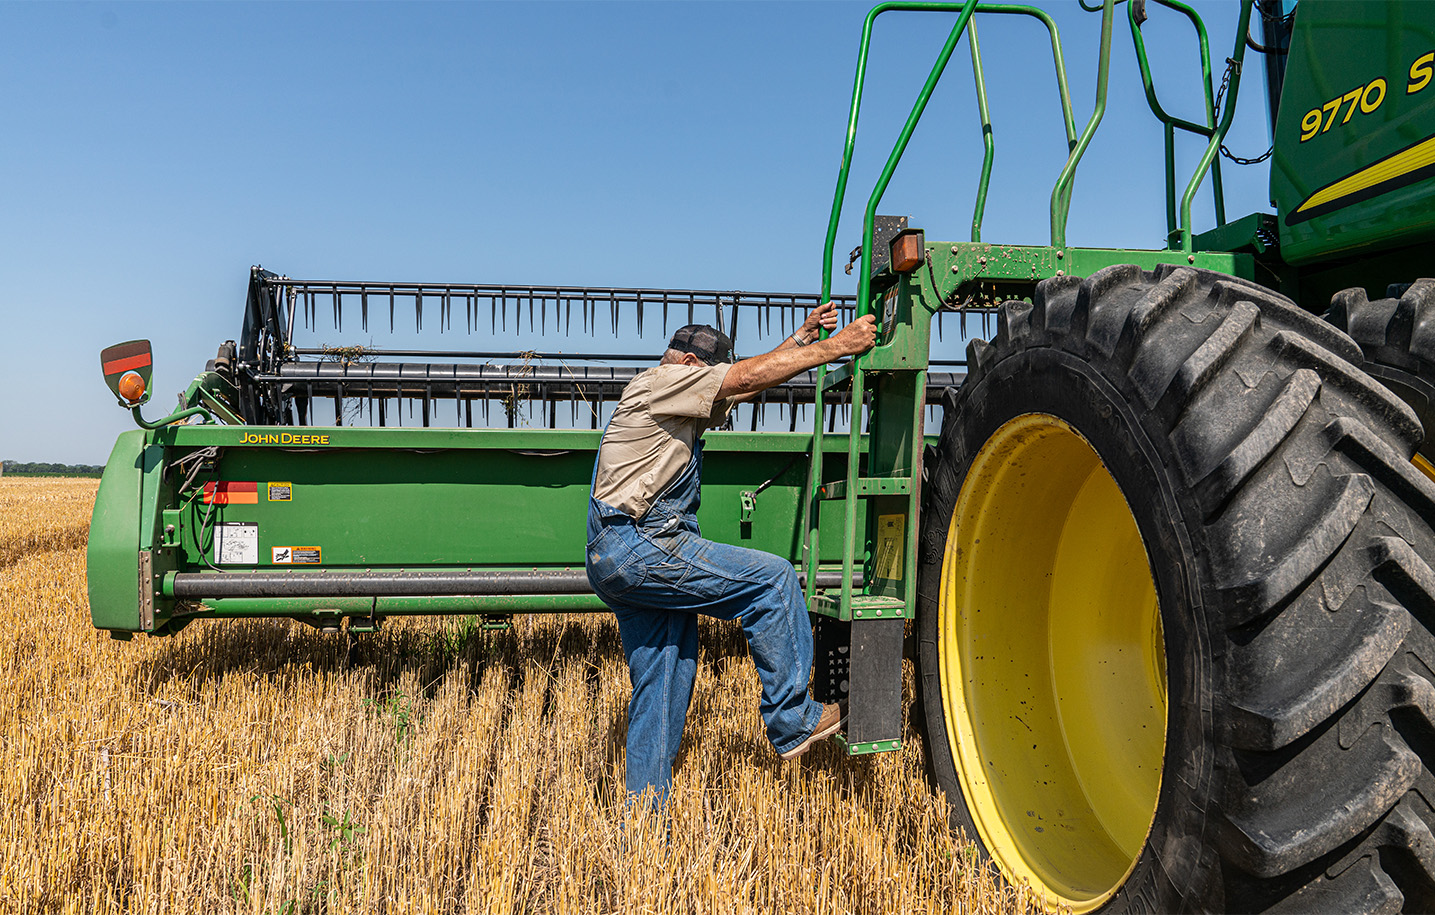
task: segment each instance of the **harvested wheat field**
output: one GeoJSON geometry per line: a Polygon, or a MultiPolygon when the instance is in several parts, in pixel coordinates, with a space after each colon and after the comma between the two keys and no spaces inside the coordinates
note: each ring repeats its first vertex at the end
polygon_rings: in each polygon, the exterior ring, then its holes
{"type": "Polygon", "coordinates": [[[1035,910],[1025,896],[997,884],[945,821],[944,801],[927,788],[915,734],[902,753],[850,760],[825,745],[796,763],[781,763],[762,735],[756,677],[736,627],[708,625],[684,751],[676,768],[669,823],[625,819],[621,777],[628,685],[615,625],[599,615],[520,619],[511,631],[488,631],[461,620],[398,621],[374,635],[324,635],[290,622],[196,622],[176,637],[116,642],[91,629],[86,601],[83,533],[96,481],[6,480],[0,486],[0,760],[0,912],[376,912],[1021,912],[1035,910]]]}

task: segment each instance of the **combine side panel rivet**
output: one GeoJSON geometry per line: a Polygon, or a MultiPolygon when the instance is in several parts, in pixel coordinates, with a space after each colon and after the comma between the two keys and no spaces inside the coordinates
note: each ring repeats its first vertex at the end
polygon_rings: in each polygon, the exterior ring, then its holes
{"type": "Polygon", "coordinates": [[[955,255],[959,253],[959,248],[957,245],[953,245],[951,249],[951,253],[955,255]]]}
{"type": "Polygon", "coordinates": [[[955,264],[951,268],[951,272],[955,274],[959,272],[959,266],[955,264]]]}
{"type": "Polygon", "coordinates": [[[1194,254],[1190,255],[1188,255],[1188,262],[1194,264],[1195,260],[1194,254]]]}
{"type": "Polygon", "coordinates": [[[1055,275],[1059,277],[1064,275],[1064,271],[1062,270],[1057,270],[1055,275]]]}
{"type": "Polygon", "coordinates": [[[1056,256],[1059,260],[1060,259],[1064,257],[1064,251],[1060,250],[1056,251],[1056,256]]]}

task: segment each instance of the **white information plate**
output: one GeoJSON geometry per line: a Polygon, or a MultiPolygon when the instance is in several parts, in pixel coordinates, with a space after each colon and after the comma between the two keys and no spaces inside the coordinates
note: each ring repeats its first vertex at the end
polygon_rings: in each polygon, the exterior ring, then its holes
{"type": "Polygon", "coordinates": [[[254,523],[221,523],[215,526],[214,549],[214,560],[217,565],[230,564],[257,565],[259,560],[258,537],[258,525],[254,523]]]}

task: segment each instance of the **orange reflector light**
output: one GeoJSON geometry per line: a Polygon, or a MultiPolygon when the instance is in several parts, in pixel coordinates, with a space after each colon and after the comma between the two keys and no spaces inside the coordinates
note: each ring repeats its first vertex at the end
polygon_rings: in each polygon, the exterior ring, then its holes
{"type": "Polygon", "coordinates": [[[131,404],[138,403],[143,397],[145,393],[145,381],[138,372],[128,371],[118,380],[117,389],[119,395],[131,404]]]}
{"type": "Polygon", "coordinates": [[[907,273],[917,268],[924,260],[924,232],[919,229],[908,229],[898,234],[893,240],[891,246],[891,267],[895,273],[907,273]]]}

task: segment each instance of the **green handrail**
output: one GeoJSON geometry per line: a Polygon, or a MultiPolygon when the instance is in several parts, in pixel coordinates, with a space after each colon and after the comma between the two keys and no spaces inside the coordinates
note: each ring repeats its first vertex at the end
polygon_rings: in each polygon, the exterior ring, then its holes
{"type": "MultiPolygon", "coordinates": [[[[824,249],[821,295],[830,298],[835,241],[852,158],[873,25],[877,17],[888,11],[958,12],[957,19],[926,80],[873,189],[864,212],[858,294],[854,320],[871,312],[871,262],[876,210],[935,87],[978,6],[976,0],[961,2],[902,2],[896,0],[875,5],[864,20],[845,142],[824,249]]],[[[1114,0],[1104,0],[1096,107],[1080,137],[1073,142],[1074,125],[1054,23],[1041,12],[998,5],[991,12],[1023,12],[1043,20],[1051,30],[1068,129],[1069,156],[1053,190],[1051,207],[1052,245],[1063,248],[1074,173],[1101,120],[1105,107],[1114,0]]],[[[818,531],[812,523],[816,510],[821,455],[817,447],[822,432],[825,365],[817,369],[812,456],[802,514],[808,599],[814,595],[816,575],[810,574],[818,552],[818,531]]],[[[853,551],[845,546],[855,543],[857,435],[849,438],[844,541],[842,604],[850,607],[853,551]]],[[[855,412],[861,410],[863,383],[859,357],[853,360],[851,403],[855,412]]],[[[984,168],[983,183],[979,188],[979,207],[983,206],[989,168],[984,168]]],[[[979,51],[974,48],[974,61],[980,73],[979,51]]],[[[984,124],[989,124],[989,112],[983,111],[984,124]]],[[[979,232],[979,212],[973,228],[979,232]]],[[[984,79],[978,93],[984,96],[984,79]]]]}
{"type": "Polygon", "coordinates": [[[1103,116],[1106,104],[1110,57],[1110,49],[1115,0],[1104,0],[1095,105],[1091,116],[1060,174],[1052,193],[1051,214],[1052,247],[1064,248],[1066,244],[1065,233],[1075,172],[1081,158],[1088,147],[1103,116]]]}
{"type": "MultiPolygon", "coordinates": [[[[1180,216],[1181,250],[1186,253],[1192,251],[1191,204],[1201,182],[1214,163],[1218,163],[1217,157],[1234,116],[1253,4],[1253,0],[1242,0],[1241,11],[1236,32],[1235,46],[1230,59],[1232,63],[1227,98],[1220,122],[1210,139],[1194,174],[1188,184],[1182,199],[1180,216]]],[[[1224,222],[1223,217],[1218,217],[1219,222],[1224,222]]]]}
{"type": "MultiPolygon", "coordinates": [[[[883,190],[930,95],[976,6],[976,0],[960,2],[905,2],[890,0],[872,8],[864,19],[844,148],[824,249],[821,293],[823,301],[830,297],[835,242],[854,148],[873,24],[878,16],[891,11],[937,12],[958,12],[959,16],[919,96],[884,172],[879,186],[883,190]]],[[[813,440],[806,492],[802,514],[804,565],[807,572],[805,590],[809,601],[815,592],[815,576],[813,570],[818,552],[818,531],[811,522],[816,510],[821,462],[820,439],[822,431],[826,365],[817,369],[813,440]]],[[[871,304],[865,299],[870,295],[870,265],[874,207],[870,205],[864,223],[860,285],[855,317],[866,315],[871,304]]],[[[844,549],[843,603],[850,606],[852,561],[851,552],[844,549]]],[[[853,405],[860,411],[860,375],[854,371],[853,405]]],[[[849,451],[849,467],[855,462],[856,436],[852,436],[849,451]]],[[[849,486],[849,500],[856,486],[849,486]]]]}
{"type": "MultiPolygon", "coordinates": [[[[902,129],[868,202],[863,221],[861,268],[854,320],[870,312],[870,268],[876,209],[926,105],[975,9],[978,0],[966,0],[962,3],[917,3],[887,2],[874,7],[865,20],[844,153],[824,253],[822,296],[825,300],[830,294],[833,249],[853,150],[872,24],[879,15],[890,10],[958,12],[958,17],[935,62],[902,129]]],[[[855,471],[859,438],[853,433],[849,438],[847,473],[848,482],[845,503],[843,564],[841,600],[843,606],[851,606],[854,551],[848,547],[855,543],[856,499],[855,471]]],[[[809,471],[808,495],[803,512],[808,551],[806,561],[809,573],[818,553],[817,534],[810,522],[817,494],[820,454],[817,447],[821,437],[823,392],[826,371],[823,365],[817,373],[812,458],[809,471]]],[[[862,357],[853,359],[852,402],[854,412],[853,430],[857,425],[862,402],[863,380],[858,367],[862,357]]],[[[815,574],[808,574],[806,579],[809,598],[815,587],[815,574]]]]}
{"type": "MultiPolygon", "coordinates": [[[[1202,19],[1195,10],[1179,0],[1153,0],[1160,4],[1185,15],[1195,29],[1198,39],[1207,124],[1203,125],[1170,115],[1160,103],[1155,90],[1144,40],[1134,4],[1128,6],[1128,17],[1145,96],[1153,115],[1162,122],[1165,148],[1168,244],[1173,241],[1178,228],[1176,211],[1175,184],[1174,130],[1179,129],[1209,138],[1215,134],[1217,125],[1208,36],[1202,19]]],[[[1212,171],[1213,191],[1217,225],[1226,223],[1223,187],[1219,160],[1215,160],[1212,171]]]]}
{"type": "MultiPolygon", "coordinates": [[[[982,66],[975,17],[969,25],[969,42],[971,50],[979,111],[983,129],[984,157],[974,214],[971,240],[979,243],[981,227],[994,157],[994,138],[985,89],[984,71],[982,66]]],[[[1046,26],[1050,36],[1063,115],[1063,125],[1066,131],[1068,154],[1076,146],[1077,137],[1058,30],[1054,21],[1046,12],[1032,7],[1015,5],[979,3],[976,10],[977,15],[988,14],[1026,15],[1037,19],[1046,26]]]]}
{"type": "Polygon", "coordinates": [[[981,122],[984,149],[983,160],[972,220],[971,241],[979,243],[984,211],[995,154],[994,136],[986,94],[984,72],[981,60],[976,20],[969,23],[969,44],[972,61],[979,116],[981,122]]]}
{"type": "MultiPolygon", "coordinates": [[[[865,74],[873,24],[878,16],[891,11],[932,12],[959,12],[958,20],[921,92],[884,172],[885,179],[889,180],[908,138],[953,50],[976,6],[976,0],[960,2],[905,2],[890,0],[873,7],[864,20],[844,148],[824,249],[821,295],[825,299],[830,296],[835,243],[855,142],[856,132],[865,80],[865,74]]],[[[871,219],[864,221],[864,268],[870,263],[871,219]]],[[[858,314],[865,314],[866,304],[858,299],[858,314]]]]}

